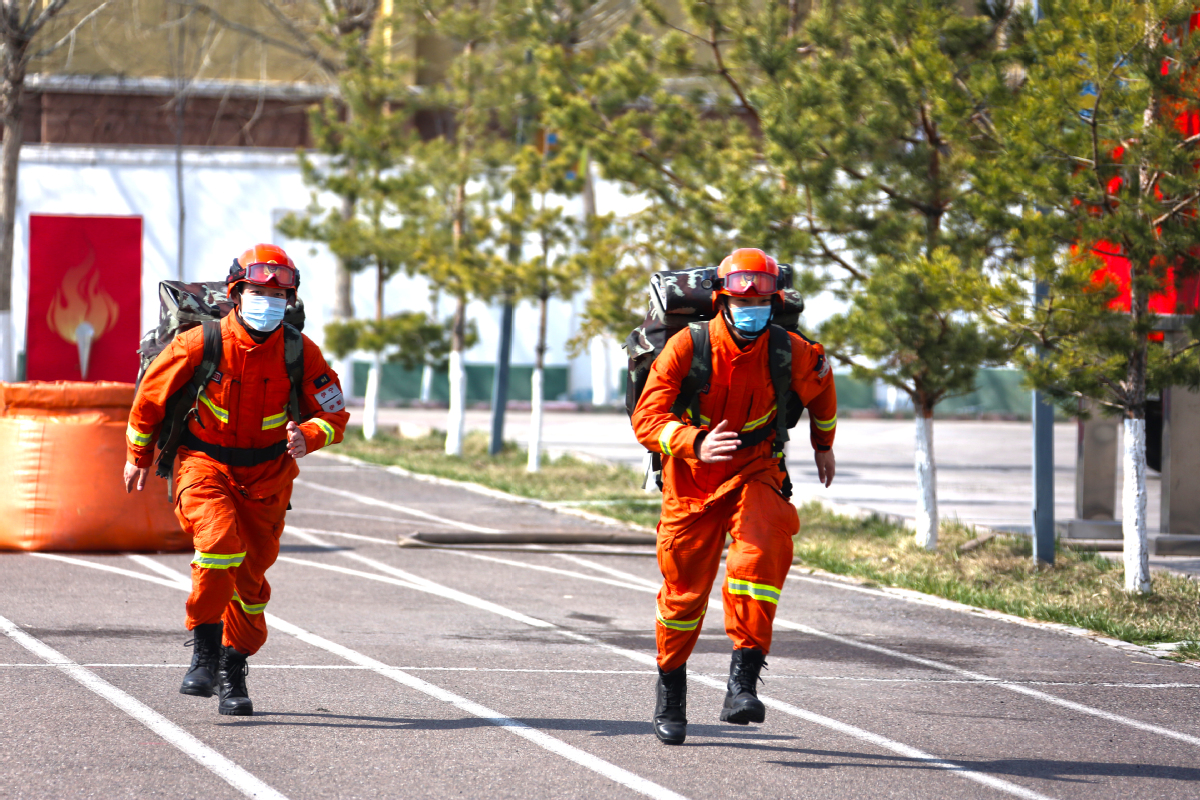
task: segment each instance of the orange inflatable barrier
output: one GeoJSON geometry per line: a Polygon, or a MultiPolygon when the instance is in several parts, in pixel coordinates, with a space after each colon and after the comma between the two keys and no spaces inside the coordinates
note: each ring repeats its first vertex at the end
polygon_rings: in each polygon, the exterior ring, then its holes
{"type": "Polygon", "coordinates": [[[191,549],[191,543],[178,524],[163,481],[150,474],[144,491],[126,494],[121,477],[126,453],[126,427],[136,388],[132,384],[111,382],[27,382],[0,385],[0,487],[0,549],[47,551],[178,551],[191,549]]]}

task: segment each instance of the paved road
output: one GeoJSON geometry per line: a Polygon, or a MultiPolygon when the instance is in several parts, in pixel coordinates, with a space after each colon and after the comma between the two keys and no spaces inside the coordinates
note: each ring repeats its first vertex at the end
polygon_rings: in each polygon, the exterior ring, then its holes
{"type": "Polygon", "coordinates": [[[188,555],[0,556],[0,797],[393,798],[671,798],[784,797],[1061,798],[1188,797],[1200,796],[1200,671],[1064,635],[907,601],[795,572],[784,591],[763,696],[771,698],[766,725],[738,727],[717,722],[729,646],[714,615],[691,661],[689,742],[675,749],[660,745],[651,734],[654,561],[644,555],[526,550],[421,550],[396,547],[396,536],[414,530],[583,528],[585,521],[318,457],[307,458],[278,564],[272,569],[271,639],[252,661],[249,681],[257,715],[247,720],[219,717],[213,701],[181,696],[176,690],[187,657],[182,626],[188,555]]]}
{"type": "MultiPolygon", "coordinates": [[[[937,420],[934,429],[940,515],[976,524],[1027,531],[1030,525],[1032,432],[1028,422],[937,420]]],[[[914,429],[912,420],[840,419],[835,449],[839,470],[834,485],[827,490],[816,487],[816,470],[808,453],[793,456],[789,461],[799,490],[839,502],[913,518],[918,495],[913,465],[914,429]]],[[[550,412],[545,415],[543,445],[553,454],[574,452],[640,467],[643,454],[623,413],[550,412]]],[[[1055,518],[1062,520],[1074,517],[1076,424],[1063,422],[1055,426],[1055,518]]],[[[384,409],[380,424],[445,427],[444,409],[384,409]]],[[[508,416],[506,436],[524,445],[529,441],[529,413],[511,411],[508,416]]],[[[1157,473],[1148,473],[1150,530],[1158,529],[1160,489],[1157,473]]],[[[487,411],[470,411],[467,416],[468,429],[490,431],[487,411]]],[[[352,409],[352,424],[360,424],[361,408],[352,409]]]]}

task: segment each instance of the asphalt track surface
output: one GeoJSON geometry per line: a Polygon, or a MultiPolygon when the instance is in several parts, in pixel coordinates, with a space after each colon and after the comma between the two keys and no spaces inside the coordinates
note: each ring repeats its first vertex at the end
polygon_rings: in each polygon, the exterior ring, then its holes
{"type": "Polygon", "coordinates": [[[250,662],[251,718],[220,717],[214,700],[182,696],[176,691],[189,655],[182,626],[189,556],[0,554],[0,798],[372,798],[413,797],[678,798],[903,797],[940,798],[1175,798],[1200,796],[1200,671],[1063,634],[938,608],[794,572],[779,604],[775,640],[761,693],[769,706],[765,725],[740,727],[718,722],[729,653],[715,591],[709,623],[690,662],[688,741],[681,747],[664,747],[652,735],[655,560],[625,547],[554,553],[529,548],[453,550],[399,548],[395,537],[416,530],[586,530],[590,522],[319,457],[305,459],[278,564],[271,569],[270,640],[250,662]]]}

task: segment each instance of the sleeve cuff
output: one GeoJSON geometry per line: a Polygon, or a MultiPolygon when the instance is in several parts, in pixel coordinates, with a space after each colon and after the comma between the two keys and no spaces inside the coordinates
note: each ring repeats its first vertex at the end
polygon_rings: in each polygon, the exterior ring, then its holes
{"type": "Polygon", "coordinates": [[[153,464],[154,456],[154,452],[153,448],[146,449],[136,448],[129,446],[127,448],[127,462],[139,468],[150,468],[153,464]]]}
{"type": "Polygon", "coordinates": [[[310,453],[321,449],[333,443],[335,436],[334,427],[318,417],[302,424],[300,428],[305,440],[306,451],[310,453]]]}

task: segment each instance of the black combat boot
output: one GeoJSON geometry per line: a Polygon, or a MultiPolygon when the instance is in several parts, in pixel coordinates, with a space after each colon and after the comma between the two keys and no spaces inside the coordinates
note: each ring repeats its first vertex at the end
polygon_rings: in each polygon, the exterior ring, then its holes
{"type": "Polygon", "coordinates": [[[248,670],[246,660],[248,656],[231,647],[222,646],[218,674],[219,713],[223,715],[249,716],[253,714],[252,702],[248,695],[245,680],[248,670]]]}
{"type": "Polygon", "coordinates": [[[193,656],[188,670],[181,684],[180,693],[200,697],[213,697],[221,646],[223,622],[198,625],[192,632],[194,637],[184,644],[193,646],[193,656]]]}
{"type": "Polygon", "coordinates": [[[686,663],[670,672],[664,672],[660,667],[656,691],[656,705],[653,720],[654,733],[663,743],[673,745],[682,744],[686,737],[686,663]]]}
{"type": "Polygon", "coordinates": [[[765,716],[765,705],[757,698],[756,687],[759,680],[760,670],[766,665],[764,652],[756,649],[735,649],[732,655],[727,694],[720,715],[720,720],[741,725],[764,722],[765,716]]]}

